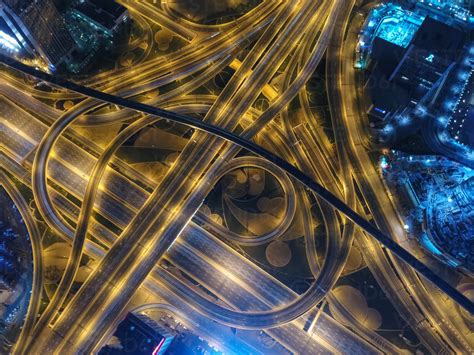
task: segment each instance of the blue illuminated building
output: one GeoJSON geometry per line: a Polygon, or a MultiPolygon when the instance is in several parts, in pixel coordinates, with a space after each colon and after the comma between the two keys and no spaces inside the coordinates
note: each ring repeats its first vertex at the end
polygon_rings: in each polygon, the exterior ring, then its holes
{"type": "Polygon", "coordinates": [[[14,284],[12,283],[16,281],[17,274],[16,266],[16,257],[11,249],[6,246],[5,238],[7,235],[6,230],[3,234],[3,239],[0,243],[0,268],[1,272],[0,279],[0,290],[2,286],[14,284]]]}
{"type": "Polygon", "coordinates": [[[435,85],[439,85],[445,77],[450,67],[454,65],[459,56],[463,43],[463,32],[455,28],[433,19],[427,16],[395,69],[389,77],[389,81],[393,81],[403,88],[409,93],[411,102],[416,105],[435,85]]]}
{"type": "Polygon", "coordinates": [[[405,48],[409,45],[423,21],[425,17],[403,9],[395,5],[391,10],[387,11],[386,15],[382,17],[375,31],[375,36],[398,46],[405,48]]]}
{"type": "Polygon", "coordinates": [[[101,355],[118,355],[123,354],[148,355],[152,355],[164,354],[173,341],[176,335],[173,329],[164,327],[153,320],[142,314],[129,313],[123,321],[119,325],[114,335],[118,340],[120,344],[108,345],[102,348],[99,353],[101,355]]]}
{"type": "Polygon", "coordinates": [[[461,143],[465,144],[474,149],[474,91],[473,93],[474,77],[471,70],[468,78],[465,82],[465,84],[462,88],[462,94],[457,102],[454,106],[453,113],[449,121],[448,129],[452,137],[461,143]]]}
{"type": "Polygon", "coordinates": [[[4,53],[39,67],[43,70],[53,72],[65,69],[69,72],[79,73],[91,63],[101,48],[107,51],[113,50],[113,46],[126,35],[130,24],[128,12],[126,8],[113,0],[74,0],[60,13],[52,0],[0,0],[0,50],[4,53]]]}
{"type": "Polygon", "coordinates": [[[356,49],[357,56],[356,61],[356,67],[361,68],[365,68],[370,55],[374,56],[372,52],[380,50],[380,43],[384,44],[388,47],[390,55],[399,58],[402,49],[407,47],[421,25],[425,17],[413,12],[406,10],[399,6],[392,3],[385,3],[373,9],[362,29],[356,49]]]}
{"type": "Polygon", "coordinates": [[[20,44],[16,39],[14,35],[8,28],[8,27],[5,22],[1,17],[0,19],[0,46],[2,50],[13,54],[16,53],[20,52],[22,48],[20,44]]]}
{"type": "Polygon", "coordinates": [[[431,14],[431,16],[441,20],[442,21],[455,23],[472,28],[474,22],[474,18],[470,10],[470,1],[460,0],[413,0],[419,12],[420,10],[431,14]]]}
{"type": "Polygon", "coordinates": [[[20,333],[29,302],[32,281],[33,269],[32,251],[26,226],[23,221],[21,215],[5,190],[0,187],[0,227],[0,293],[2,297],[0,324],[0,354],[11,354],[11,344],[14,344],[20,333]]]}
{"type": "MultiPolygon", "coordinates": [[[[444,117],[441,121],[446,126],[452,116],[451,123],[459,122],[469,128],[468,118],[470,111],[464,104],[469,101],[466,97],[459,101],[458,92],[451,96],[446,93],[446,85],[464,86],[466,79],[461,80],[455,79],[461,75],[468,77],[469,70],[460,68],[467,59],[465,43],[468,34],[463,26],[456,25],[453,21],[443,21],[430,12],[416,8],[412,12],[397,5],[388,3],[381,5],[374,9],[366,21],[360,34],[356,52],[356,67],[369,69],[370,76],[365,86],[372,103],[367,112],[372,119],[372,126],[377,130],[379,139],[387,145],[403,140],[418,130],[434,117],[444,117]],[[446,110],[442,109],[448,101],[453,103],[446,110]],[[464,117],[455,118],[456,114],[464,117]]],[[[442,154],[437,139],[424,134],[423,138],[429,148],[442,154]]],[[[470,131],[457,126],[450,131],[457,131],[453,136],[461,136],[461,130],[466,140],[470,131]]],[[[433,125],[433,131],[442,125],[433,125]]]]}
{"type": "Polygon", "coordinates": [[[2,20],[0,23],[0,29],[4,34],[0,33],[1,48],[6,49],[6,53],[17,52],[21,49],[33,57],[40,58],[51,70],[71,59],[72,54],[75,48],[75,44],[69,32],[66,27],[64,19],[55,6],[52,0],[37,0],[33,1],[19,0],[4,0],[0,2],[0,16],[2,20]]]}
{"type": "Polygon", "coordinates": [[[474,253],[474,171],[460,164],[438,156],[419,156],[407,155],[397,151],[390,156],[391,161],[390,168],[384,170],[384,176],[390,188],[397,192],[397,197],[402,219],[410,225],[410,232],[417,238],[419,243],[429,254],[450,267],[461,268],[469,273],[474,273],[474,261],[471,257],[474,253]]]}
{"type": "MultiPolygon", "coordinates": [[[[14,288],[14,287],[18,281],[18,275],[22,266],[22,262],[20,261],[22,254],[24,254],[18,244],[22,241],[17,232],[13,229],[13,225],[9,221],[7,212],[3,213],[0,213],[0,292],[3,287],[10,288],[14,288]]],[[[0,202],[3,202],[4,194],[3,196],[4,191],[0,189],[0,202]]],[[[18,215],[14,214],[17,218],[21,218],[18,215]]]]}
{"type": "Polygon", "coordinates": [[[128,10],[123,6],[113,0],[99,0],[101,1],[80,0],[74,4],[71,12],[73,16],[82,21],[86,22],[89,26],[97,31],[101,35],[105,37],[112,38],[116,33],[120,31],[124,24],[129,18],[128,10]]]}
{"type": "Polygon", "coordinates": [[[435,254],[445,254],[448,258],[453,266],[461,265],[470,272],[474,274],[474,261],[471,256],[474,255],[474,177],[472,177],[446,191],[441,191],[431,197],[427,210],[427,227],[429,243],[425,243],[425,247],[430,247],[430,251],[435,254]]]}

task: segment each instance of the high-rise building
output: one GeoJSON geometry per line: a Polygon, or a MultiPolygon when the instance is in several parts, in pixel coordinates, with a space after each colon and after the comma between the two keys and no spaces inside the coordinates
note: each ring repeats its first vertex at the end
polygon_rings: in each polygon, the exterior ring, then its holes
{"type": "Polygon", "coordinates": [[[426,17],[411,43],[405,52],[402,59],[389,77],[389,81],[393,81],[406,90],[409,94],[410,98],[415,105],[437,84],[441,83],[449,68],[454,65],[463,43],[463,34],[460,30],[433,19],[430,17],[426,17]]]}
{"type": "Polygon", "coordinates": [[[449,122],[448,128],[452,136],[459,142],[474,148],[474,91],[473,87],[474,83],[474,76],[471,71],[461,96],[454,110],[449,122]]]}
{"type": "MultiPolygon", "coordinates": [[[[388,122],[395,118],[397,126],[401,121],[405,128],[414,116],[424,117],[428,108],[432,109],[439,100],[441,92],[459,62],[464,50],[464,39],[465,33],[457,26],[441,22],[428,16],[415,13],[396,7],[381,7],[385,12],[377,13],[378,17],[370,20],[372,24],[359,39],[364,44],[370,40],[368,33],[376,37],[371,44],[371,65],[373,77],[368,88],[373,104],[368,112],[372,117],[388,122]]],[[[384,131],[387,137],[393,138],[392,125],[384,131]]],[[[400,129],[397,133],[400,139],[400,129]]]]}
{"type": "Polygon", "coordinates": [[[74,16],[82,21],[85,21],[88,25],[96,30],[99,34],[108,38],[112,38],[115,34],[121,30],[129,18],[129,14],[127,8],[113,0],[96,0],[92,1],[88,0],[84,0],[75,4],[72,12],[74,16]]]}
{"type": "Polygon", "coordinates": [[[466,269],[471,273],[474,272],[474,262],[471,256],[474,250],[474,177],[470,177],[459,184],[447,189],[438,192],[432,195],[429,201],[427,212],[427,220],[428,234],[424,244],[433,253],[453,266],[461,266],[466,269]]]}
{"type": "Polygon", "coordinates": [[[113,346],[109,345],[102,348],[99,353],[101,355],[117,355],[124,354],[147,355],[154,354],[152,355],[164,354],[167,349],[171,344],[174,339],[176,334],[174,330],[161,325],[148,317],[141,314],[129,313],[123,321],[119,325],[114,335],[119,342],[113,346]]]}
{"type": "Polygon", "coordinates": [[[72,38],[65,25],[64,19],[55,6],[52,0],[4,0],[0,2],[0,16],[8,27],[9,32],[13,35],[17,42],[28,52],[34,56],[42,58],[53,70],[59,65],[66,61],[70,58],[75,47],[75,43],[72,38]]]}

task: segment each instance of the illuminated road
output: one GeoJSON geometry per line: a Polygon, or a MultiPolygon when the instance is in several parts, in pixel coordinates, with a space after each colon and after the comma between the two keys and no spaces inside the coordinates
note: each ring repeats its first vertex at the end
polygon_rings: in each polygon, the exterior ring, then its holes
{"type": "MultiPolygon", "coordinates": [[[[67,174],[62,177],[62,174],[52,178],[66,188],[73,192],[75,195],[80,196],[82,190],[79,186],[85,185],[84,180],[81,175],[76,172],[71,171],[71,175],[67,174]],[[72,175],[77,176],[73,178],[72,175]]],[[[116,217],[115,216],[114,220],[122,220],[122,223],[127,222],[127,214],[118,211],[113,213],[116,217]]],[[[79,158],[73,158],[69,155],[68,161],[75,162],[75,165],[87,166],[90,165],[88,162],[83,159],[81,160],[76,160],[79,158]]],[[[94,225],[91,232],[98,238],[103,237],[104,231],[97,229],[97,225],[94,225]]],[[[256,285],[265,290],[271,290],[275,288],[273,288],[266,285],[262,278],[256,285]]],[[[186,240],[186,235],[196,233],[193,231],[195,227],[190,227],[189,232],[186,228],[180,236],[186,240]]],[[[109,180],[108,186],[112,188],[112,191],[117,191],[114,187],[115,185],[121,182],[114,180],[109,180]]],[[[187,260],[186,255],[179,254],[175,254],[179,260],[183,261],[187,260]]],[[[69,152],[74,149],[71,145],[70,147],[64,147],[60,152],[69,152]]],[[[109,207],[107,207],[107,210],[102,210],[102,213],[108,213],[109,218],[113,218],[110,216],[110,212],[114,210],[109,207]]],[[[115,237],[111,236],[104,240],[105,244],[111,243],[115,237]]],[[[135,198],[131,201],[137,201],[138,204],[145,199],[143,198],[135,198]]],[[[122,190],[133,191],[133,186],[129,184],[127,188],[122,190]]],[[[52,196],[56,198],[55,203],[57,206],[59,202],[59,196],[55,194],[56,195],[52,196]]],[[[69,205],[63,213],[66,211],[71,211],[73,207],[69,205]]],[[[33,131],[41,131],[40,127],[35,127],[33,131]]],[[[67,215],[74,219],[77,218],[77,214],[75,215],[67,215]]],[[[72,168],[70,167],[63,167],[60,171],[72,168]]],[[[112,206],[113,201],[103,206],[112,206]]],[[[190,296],[196,297],[196,294],[191,293],[190,296]]],[[[19,176],[26,175],[22,173],[19,173],[19,176]]],[[[228,255],[223,258],[228,260],[228,255]]],[[[269,297],[275,298],[270,293],[269,297]]],[[[64,205],[64,201],[58,205],[64,205]]],[[[251,163],[252,159],[248,160],[248,162],[251,163]]],[[[211,238],[208,243],[212,242],[211,238]]],[[[90,247],[86,249],[90,251],[90,247]]],[[[207,266],[208,269],[211,266],[207,266]]],[[[279,294],[276,291],[275,294],[279,294]]],[[[337,340],[335,343],[339,343],[337,340]]],[[[346,344],[352,344],[351,342],[346,344]]],[[[89,160],[92,159],[90,156],[89,160]]],[[[158,278],[162,279],[163,277],[158,278]]],[[[219,307],[216,309],[219,310],[219,307]]],[[[97,254],[93,254],[94,256],[97,254]]],[[[291,332],[288,334],[292,334],[291,332]]]]}
{"type": "MultiPolygon", "coordinates": [[[[1,163],[7,171],[32,189],[37,207],[48,226],[72,245],[64,276],[49,304],[37,321],[38,305],[32,304],[16,352],[21,353],[31,346],[42,352],[91,352],[106,340],[110,330],[140,286],[176,306],[184,304],[201,315],[193,319],[204,324],[203,316],[229,326],[246,329],[262,329],[294,353],[345,353],[352,350],[362,353],[400,353],[404,351],[364,325],[330,292],[343,272],[354,240],[363,245],[365,262],[383,288],[387,289],[398,312],[420,325],[426,319],[429,326],[416,331],[433,351],[469,351],[471,347],[463,335],[463,325],[447,315],[453,307],[438,304],[441,293],[417,275],[422,275],[472,314],[473,304],[419,260],[420,255],[406,239],[397,214],[366,151],[363,123],[357,108],[357,86],[353,78],[352,53],[356,32],[350,28],[352,1],[301,1],[296,2],[266,1],[232,23],[207,27],[177,17],[166,5],[161,8],[143,3],[127,4],[143,30],[143,39],[152,35],[151,25],[165,26],[187,44],[170,56],[154,58],[149,45],[132,68],[112,70],[84,81],[85,87],[53,77],[5,58],[0,58],[7,66],[53,84],[57,90],[45,92],[9,72],[2,73],[0,88],[3,103],[8,110],[1,119],[1,163]],[[254,238],[231,232],[200,210],[203,201],[223,176],[239,168],[261,168],[276,178],[285,196],[284,213],[275,228],[254,238]],[[159,183],[144,180],[142,175],[113,155],[128,139],[146,127],[161,120],[181,123],[197,129],[159,183]],[[221,241],[254,247],[285,236],[298,218],[305,240],[305,251],[314,281],[304,294],[298,295],[221,241]],[[326,52],[327,89],[335,142],[332,146],[311,109],[305,86],[326,52]],[[74,126],[90,128],[129,122],[103,150],[76,134],[74,126]],[[195,91],[228,66],[236,71],[220,94],[199,95],[195,91]],[[74,296],[67,300],[84,254],[99,262],[74,296]],[[316,205],[320,211],[327,241],[323,260],[318,255],[314,222],[310,211],[316,205]],[[163,259],[218,296],[219,302],[204,296],[183,279],[159,265],[163,259]],[[322,300],[331,304],[357,334],[315,308],[322,300]],[[356,198],[354,180],[379,229],[355,211],[363,211],[356,198]],[[67,111],[61,111],[43,102],[84,98],[67,111]],[[301,113],[296,120],[288,110],[293,99],[300,101],[301,113]],[[263,112],[253,107],[259,96],[270,102],[263,112]],[[151,98],[147,95],[174,82],[180,84],[151,98]],[[16,103],[39,119],[14,113],[16,103]],[[96,111],[110,103],[122,109],[96,111]],[[243,60],[238,54],[255,40],[243,60]],[[185,115],[202,112],[204,121],[185,115]],[[243,148],[257,156],[239,156],[243,148]],[[333,28],[350,29],[345,41],[343,30],[333,32],[333,28]],[[281,79],[278,86],[271,81],[278,74],[281,79]],[[265,148],[250,141],[256,138],[265,148]],[[96,214],[108,222],[91,217],[96,214]],[[171,300],[174,293],[180,302],[171,300]]],[[[39,303],[41,284],[37,284],[32,298],[39,303]]],[[[41,243],[35,245],[33,251],[41,261],[41,243]]]]}
{"type": "MultiPolygon", "coordinates": [[[[336,46],[329,54],[333,59],[328,61],[328,76],[332,94],[330,97],[335,98],[335,105],[344,113],[339,117],[347,132],[343,137],[350,137],[344,141],[356,172],[354,177],[363,193],[366,202],[376,223],[381,229],[389,232],[398,242],[416,253],[422,260],[422,254],[416,242],[408,242],[403,226],[389,197],[378,173],[368,155],[365,147],[364,126],[359,112],[358,99],[359,88],[357,86],[354,71],[354,45],[357,39],[357,32],[352,30],[345,46],[336,46]]],[[[451,308],[448,304],[444,310],[441,302],[433,297],[434,289],[429,293],[418,277],[392,256],[383,252],[377,244],[365,238],[367,245],[365,257],[373,261],[369,266],[378,266],[374,273],[380,277],[380,282],[390,289],[389,294],[396,294],[402,302],[394,302],[401,314],[406,314],[408,318],[413,317],[412,322],[422,322],[428,319],[435,332],[425,331],[423,338],[428,346],[437,352],[454,350],[460,352],[470,348],[467,341],[463,339],[464,323],[451,323],[449,327],[439,327],[439,324],[446,323],[451,308]],[[411,289],[408,294],[402,290],[411,289]]]]}
{"type": "MultiPolygon", "coordinates": [[[[133,290],[133,287],[130,287],[133,282],[140,282],[140,272],[136,271],[132,273],[130,269],[130,265],[136,265],[137,268],[144,270],[148,267],[149,269],[157,261],[148,255],[146,259],[138,253],[142,251],[136,246],[145,245],[147,238],[151,238],[154,234],[148,233],[144,236],[141,234],[149,229],[150,223],[146,216],[143,220],[139,217],[134,219],[136,226],[133,221],[128,228],[131,232],[129,236],[120,238],[124,241],[124,245],[120,247],[117,255],[114,255],[114,248],[109,252],[110,260],[106,257],[102,263],[105,269],[101,273],[102,277],[98,274],[95,287],[91,277],[89,280],[91,289],[96,290],[92,292],[83,291],[86,293],[81,296],[76,298],[80,304],[87,305],[90,310],[91,314],[98,314],[90,306],[92,300],[87,300],[88,297],[99,293],[97,287],[103,288],[104,282],[107,279],[110,284],[110,275],[113,274],[113,270],[117,271],[118,277],[127,277],[127,275],[133,275],[133,279],[123,282],[128,288],[133,290]],[[120,267],[126,267],[123,271],[123,276],[120,273],[120,267]],[[127,259],[127,254],[132,258],[129,262],[125,262],[127,259]],[[141,262],[136,264],[137,257],[140,257],[141,262]],[[140,225],[144,227],[143,232],[141,232],[140,225]],[[138,243],[138,240],[142,239],[145,238],[142,242],[138,243]],[[128,243],[129,247],[125,247],[128,243]],[[126,254],[122,253],[126,250],[126,254]]],[[[160,198],[155,201],[148,199],[154,202],[145,206],[140,213],[144,214],[145,217],[147,214],[160,216],[160,213],[163,213],[163,206],[169,205],[169,201],[162,205],[160,200],[166,198],[168,193],[170,197],[174,195],[177,200],[176,203],[181,204],[181,201],[187,192],[183,185],[179,188],[177,188],[176,181],[170,181],[169,184],[162,182],[162,185],[166,186],[166,190],[160,192],[160,198]],[[176,195],[177,191],[181,192],[176,195]],[[159,207],[159,211],[155,210],[159,207]]],[[[192,162],[192,165],[188,169],[187,176],[189,181],[192,177],[191,173],[194,169],[196,172],[196,176],[200,175],[205,170],[198,170],[199,166],[192,160],[193,154],[192,152],[191,155],[183,154],[180,156],[185,156],[186,161],[192,162]]],[[[257,42],[257,46],[255,49],[255,59],[250,59],[248,62],[244,62],[244,66],[239,69],[245,74],[246,70],[245,65],[251,66],[261,53],[265,45],[259,46],[257,42]]],[[[156,253],[157,257],[161,256],[160,254],[169,247],[170,242],[168,243],[162,243],[160,247],[149,247],[152,251],[152,253],[156,253]]],[[[254,85],[262,80],[256,75],[264,73],[264,70],[260,73],[256,68],[249,77],[249,82],[254,85]]],[[[157,227],[163,228],[163,223],[172,220],[172,216],[164,214],[163,219],[154,219],[158,222],[155,222],[157,227]]],[[[304,20],[300,23],[298,15],[293,20],[293,27],[289,27],[291,32],[288,34],[297,32],[298,28],[295,24],[305,24],[304,20]]],[[[273,55],[274,60],[281,60],[284,58],[278,55],[286,48],[283,46],[277,48],[274,43],[273,46],[277,49],[273,55]]],[[[62,315],[61,319],[65,319],[64,324],[65,328],[64,331],[68,331],[70,335],[74,333],[70,327],[71,321],[62,315]]],[[[110,300],[114,297],[110,294],[107,296],[103,295],[102,300],[98,299],[98,302],[104,302],[112,307],[114,306],[110,300]]],[[[175,222],[170,227],[173,232],[169,234],[167,238],[175,238],[176,228],[180,228],[178,223],[175,222]]],[[[201,192],[201,195],[195,193],[193,198],[198,204],[207,193],[207,190],[201,192]]],[[[239,102],[241,104],[237,104],[236,108],[254,100],[244,101],[237,94],[236,96],[237,99],[233,98],[235,102],[239,102]]],[[[186,162],[176,164],[180,169],[184,169],[186,166],[186,162]]],[[[88,318],[86,312],[82,311],[77,314],[81,314],[81,318],[88,318]]],[[[271,31],[266,32],[269,34],[268,39],[271,39],[273,35],[273,28],[270,28],[271,31]]],[[[120,297],[125,299],[126,294],[123,290],[119,293],[120,297]]],[[[276,67],[271,60],[267,62],[271,68],[276,67]]],[[[232,80],[226,88],[230,88],[228,92],[232,92],[232,80]]],[[[180,212],[180,216],[185,222],[183,215],[184,210],[180,212]]],[[[208,140],[207,148],[207,152],[209,155],[209,149],[210,143],[208,140]]],[[[282,20],[286,16],[285,12],[282,12],[282,20]]],[[[90,336],[85,338],[89,341],[92,340],[90,336]]],[[[252,93],[252,91],[244,91],[247,96],[249,92],[252,93]]],[[[98,334],[96,327],[95,329],[94,334],[98,334]]],[[[235,80],[235,84],[238,85],[239,81],[235,80]]],[[[83,286],[82,290],[87,290],[87,288],[83,286]]],[[[238,110],[235,116],[239,116],[238,110]]],[[[193,208],[191,204],[188,208],[193,208]]],[[[118,298],[116,302],[121,302],[118,298]]],[[[70,306],[73,307],[74,301],[70,306]]],[[[266,39],[263,36],[261,40],[266,39]]],[[[210,114],[213,112],[211,108],[210,114]]],[[[104,306],[100,306],[102,310],[104,306]]],[[[57,324],[61,324],[59,320],[57,324]]],[[[78,324],[79,328],[82,325],[78,324]]],[[[221,95],[220,98],[225,97],[221,95]]],[[[214,110],[218,113],[220,111],[214,110]]],[[[278,22],[274,23],[278,25],[278,22]]],[[[262,43],[266,43],[263,40],[262,43]]],[[[222,109],[221,112],[225,112],[222,109]]],[[[187,205],[183,205],[184,208],[187,205]]],[[[99,308],[99,305],[95,306],[99,308]]],[[[253,95],[257,92],[256,90],[253,95]]],[[[218,144],[222,143],[216,142],[218,144]]],[[[65,313],[67,313],[66,309],[65,313]]]]}

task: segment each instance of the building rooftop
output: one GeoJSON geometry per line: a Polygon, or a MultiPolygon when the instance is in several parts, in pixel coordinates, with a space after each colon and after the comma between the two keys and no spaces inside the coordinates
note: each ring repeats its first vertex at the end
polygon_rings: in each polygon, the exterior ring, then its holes
{"type": "Polygon", "coordinates": [[[94,22],[100,25],[109,30],[113,30],[117,24],[117,21],[128,11],[125,7],[112,0],[101,0],[97,1],[81,1],[75,6],[75,10],[87,17],[94,22]]]}
{"type": "Polygon", "coordinates": [[[381,20],[376,32],[376,36],[398,46],[405,48],[409,45],[423,21],[424,17],[415,13],[408,11],[396,6],[391,5],[390,10],[388,10],[385,16],[381,20]]]}
{"type": "Polygon", "coordinates": [[[426,17],[418,31],[412,43],[417,47],[433,53],[437,53],[437,55],[441,55],[447,59],[454,60],[459,53],[463,43],[463,32],[452,26],[447,25],[430,17],[426,17]]]}

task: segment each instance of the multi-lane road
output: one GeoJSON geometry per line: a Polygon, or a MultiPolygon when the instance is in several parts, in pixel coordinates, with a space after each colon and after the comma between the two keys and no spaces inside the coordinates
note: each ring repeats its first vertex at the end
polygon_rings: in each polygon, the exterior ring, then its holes
{"type": "MultiPolygon", "coordinates": [[[[126,3],[142,30],[142,37],[129,43],[132,48],[145,41],[148,48],[131,68],[113,70],[85,80],[82,87],[38,72],[6,59],[5,64],[55,84],[57,90],[43,91],[10,70],[1,74],[1,166],[19,182],[32,189],[36,206],[49,227],[72,245],[64,276],[45,310],[37,317],[42,285],[41,242],[34,240],[35,273],[32,302],[16,351],[21,354],[31,347],[45,353],[71,352],[86,353],[96,350],[104,342],[134,294],[141,288],[178,308],[187,305],[195,323],[206,324],[206,317],[233,328],[262,329],[293,353],[344,353],[350,350],[365,353],[400,353],[405,351],[366,326],[330,292],[344,270],[354,238],[362,247],[367,265],[404,319],[419,324],[414,329],[422,342],[433,351],[471,352],[472,341],[452,301],[441,304],[442,293],[417,275],[418,271],[466,308],[472,310],[473,304],[416,258],[427,257],[406,237],[395,207],[366,151],[365,121],[358,107],[359,88],[353,69],[353,55],[359,16],[353,16],[353,1],[303,1],[266,1],[230,24],[210,26],[195,24],[179,18],[168,8],[142,3],[126,3]],[[207,195],[224,175],[238,168],[260,168],[275,176],[286,197],[283,216],[275,229],[254,238],[229,231],[199,210],[207,195]],[[158,183],[149,180],[113,154],[132,136],[159,120],[177,121],[198,129],[158,183]],[[221,240],[238,245],[259,245],[283,237],[298,223],[304,236],[308,263],[315,280],[304,294],[299,296],[221,240]],[[327,92],[335,143],[331,143],[310,106],[305,86],[326,51],[327,92]],[[166,28],[187,44],[168,57],[152,57],[153,26],[157,24],[166,28]],[[129,124],[103,149],[76,133],[75,125],[89,129],[120,122],[129,124]],[[219,94],[198,94],[194,92],[229,65],[236,72],[219,94]],[[71,295],[71,287],[84,254],[98,262],[78,291],[71,295]],[[327,241],[323,260],[318,256],[314,218],[310,211],[316,206],[320,211],[327,241]],[[322,312],[313,312],[323,299],[330,303],[351,329],[322,312]],[[50,106],[49,101],[84,99],[65,112],[50,106]],[[180,276],[184,274],[214,294],[218,300],[210,300],[180,276]],[[358,214],[360,203],[366,204],[378,228],[358,214]],[[269,108],[261,112],[253,104],[262,95],[269,101],[269,108]],[[287,108],[294,99],[302,106],[297,116],[287,108]],[[158,95],[147,95],[172,83],[180,83],[158,95]],[[110,102],[124,108],[99,111],[110,102]],[[203,122],[181,114],[202,113],[203,122]],[[259,156],[238,156],[243,147],[259,156]],[[181,274],[159,266],[164,260],[181,274]],[[254,138],[263,143],[265,149],[248,141],[254,138]],[[356,187],[363,197],[357,202],[356,187]]],[[[16,191],[7,176],[0,175],[13,196],[16,191]]],[[[29,209],[22,208],[26,220],[35,228],[29,209]]]]}

